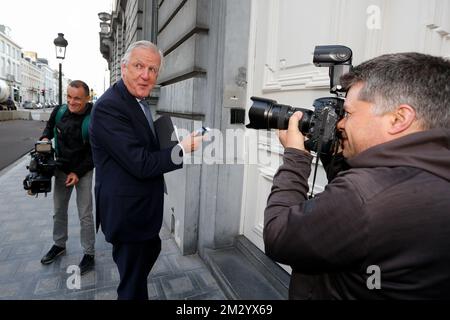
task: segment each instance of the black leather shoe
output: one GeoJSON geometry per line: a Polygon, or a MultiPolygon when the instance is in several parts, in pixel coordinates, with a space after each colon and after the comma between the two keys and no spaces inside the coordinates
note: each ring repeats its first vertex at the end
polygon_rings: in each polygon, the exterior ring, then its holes
{"type": "Polygon", "coordinates": [[[94,255],[91,255],[85,254],[82,259],[79,265],[80,270],[80,274],[82,275],[90,271],[94,268],[95,264],[95,259],[94,255]]]}
{"type": "Polygon", "coordinates": [[[45,256],[41,259],[41,263],[46,265],[51,263],[56,260],[57,257],[65,253],[66,251],[66,249],[65,248],[54,245],[52,247],[45,256]]]}

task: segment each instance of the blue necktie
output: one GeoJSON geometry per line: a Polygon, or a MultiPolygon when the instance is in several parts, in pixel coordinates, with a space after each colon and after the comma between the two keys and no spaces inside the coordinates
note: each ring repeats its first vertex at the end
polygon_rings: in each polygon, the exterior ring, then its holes
{"type": "MultiPolygon", "coordinates": [[[[150,127],[152,131],[155,138],[156,140],[157,138],[157,136],[156,135],[153,121],[149,105],[148,104],[145,100],[141,100],[140,103],[142,106],[144,110],[145,115],[148,121],[150,127]]],[[[167,189],[166,182],[165,184],[165,180],[163,177],[164,189],[164,193],[167,194],[168,194],[167,189]]]]}
{"type": "Polygon", "coordinates": [[[150,108],[148,104],[145,100],[141,100],[140,103],[142,106],[146,117],[148,121],[150,127],[155,138],[156,138],[156,135],[153,120],[151,113],[150,108]]]}

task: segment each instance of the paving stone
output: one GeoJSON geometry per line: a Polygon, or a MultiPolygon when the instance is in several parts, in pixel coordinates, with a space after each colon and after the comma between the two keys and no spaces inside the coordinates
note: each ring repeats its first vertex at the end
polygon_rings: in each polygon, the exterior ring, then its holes
{"type": "Polygon", "coordinates": [[[16,221],[5,221],[4,223],[3,221],[2,227],[4,230],[8,230],[8,232],[15,232],[25,230],[29,225],[26,224],[26,222],[16,221]]]}
{"type": "Polygon", "coordinates": [[[37,295],[42,295],[56,292],[60,290],[60,285],[61,287],[62,280],[60,276],[51,276],[53,277],[45,278],[41,278],[38,282],[35,289],[34,293],[37,295]]]}
{"type": "Polygon", "coordinates": [[[187,271],[200,268],[205,267],[205,266],[204,262],[200,259],[198,255],[195,255],[183,256],[179,254],[175,254],[173,255],[169,255],[168,258],[171,264],[181,271],[187,271]]]}
{"type": "Polygon", "coordinates": [[[52,217],[48,216],[50,217],[41,217],[37,219],[34,220],[32,224],[33,227],[38,227],[39,229],[52,231],[53,225],[53,221],[52,217]]]}
{"type": "Polygon", "coordinates": [[[98,261],[96,261],[96,265],[97,283],[96,282],[97,289],[105,288],[106,287],[117,287],[119,283],[119,278],[120,280],[119,274],[117,268],[115,264],[102,264],[98,261]]]}
{"type": "Polygon", "coordinates": [[[9,255],[12,248],[11,246],[7,246],[4,244],[0,242],[2,246],[5,245],[4,247],[0,247],[0,263],[6,261],[9,255]]]}
{"type": "Polygon", "coordinates": [[[172,274],[172,270],[166,256],[159,256],[159,257],[155,263],[150,273],[151,278],[152,277],[158,277],[172,274]]]}
{"type": "Polygon", "coordinates": [[[20,244],[16,246],[13,247],[8,257],[8,259],[24,258],[38,257],[41,255],[42,249],[42,245],[38,243],[34,243],[36,244],[20,244]]]}
{"type": "Polygon", "coordinates": [[[96,245],[96,250],[95,259],[97,264],[97,262],[100,263],[102,265],[108,265],[113,264],[115,265],[113,260],[111,250],[104,250],[106,249],[99,250],[96,245]]]}
{"type": "Polygon", "coordinates": [[[80,229],[79,225],[77,226],[70,226],[69,224],[68,229],[68,237],[70,238],[79,237],[80,235],[80,229]]]}
{"type": "Polygon", "coordinates": [[[15,283],[1,284],[0,297],[0,299],[15,299],[19,296],[22,284],[19,282],[13,282],[15,283]]]}
{"type": "Polygon", "coordinates": [[[148,290],[149,300],[167,300],[167,297],[162,287],[161,283],[160,278],[150,278],[149,276],[148,286],[148,290]]]}
{"type": "Polygon", "coordinates": [[[161,277],[161,281],[163,289],[168,299],[184,299],[185,297],[192,296],[195,292],[195,287],[193,282],[188,276],[184,275],[177,275],[179,276],[165,277],[161,277]]]}
{"type": "Polygon", "coordinates": [[[7,234],[9,235],[3,241],[6,243],[4,244],[9,244],[13,243],[29,241],[33,239],[36,239],[36,237],[32,235],[29,234],[31,233],[21,232],[14,232],[14,233],[7,234]]]}
{"type": "Polygon", "coordinates": [[[8,262],[0,264],[0,280],[6,279],[7,280],[14,276],[20,263],[21,262],[13,261],[12,262],[8,262]]]}
{"type": "Polygon", "coordinates": [[[53,233],[52,229],[50,228],[46,228],[42,230],[39,236],[42,239],[46,239],[44,240],[51,239],[52,239],[53,233]]]}
{"type": "Polygon", "coordinates": [[[67,294],[64,298],[68,300],[94,300],[96,295],[96,291],[95,289],[91,289],[93,290],[75,292],[73,293],[67,294]]]}
{"type": "Polygon", "coordinates": [[[117,300],[117,288],[115,287],[110,287],[112,288],[107,288],[99,289],[95,291],[95,300],[117,300]]]}
{"type": "Polygon", "coordinates": [[[37,259],[33,260],[28,260],[24,262],[17,272],[17,275],[24,276],[26,276],[30,274],[44,274],[46,273],[58,271],[57,268],[55,271],[55,265],[54,263],[49,265],[44,265],[37,259]]]}
{"type": "Polygon", "coordinates": [[[156,300],[158,297],[158,291],[155,283],[148,283],[148,295],[150,300],[156,300]]]}
{"type": "Polygon", "coordinates": [[[117,265],[116,267],[115,265],[110,268],[110,277],[111,281],[114,281],[119,282],[120,280],[120,276],[119,272],[117,268],[117,265]]]}
{"type": "Polygon", "coordinates": [[[227,299],[221,290],[217,289],[217,290],[191,296],[186,298],[188,300],[227,300],[227,299]]]}
{"type": "Polygon", "coordinates": [[[209,270],[205,268],[206,269],[201,269],[193,271],[192,272],[192,273],[199,284],[200,288],[214,289],[218,289],[218,285],[217,282],[211,274],[209,270]]]}
{"type": "Polygon", "coordinates": [[[171,239],[167,240],[162,240],[162,242],[161,247],[162,247],[160,256],[161,255],[180,254],[180,251],[174,239],[171,239]]]}
{"type": "Polygon", "coordinates": [[[2,213],[0,216],[0,220],[2,223],[3,224],[5,222],[12,222],[16,220],[17,219],[17,215],[15,212],[11,212],[11,210],[8,210],[7,205],[0,204],[0,205],[2,208],[2,213]]]}
{"type": "Polygon", "coordinates": [[[159,235],[162,241],[163,240],[168,240],[172,238],[172,234],[169,232],[167,228],[162,228],[159,234],[159,235]]]}
{"type": "Polygon", "coordinates": [[[93,270],[81,276],[81,289],[84,290],[92,288],[95,288],[95,286],[97,282],[97,272],[94,270],[93,270]]]}

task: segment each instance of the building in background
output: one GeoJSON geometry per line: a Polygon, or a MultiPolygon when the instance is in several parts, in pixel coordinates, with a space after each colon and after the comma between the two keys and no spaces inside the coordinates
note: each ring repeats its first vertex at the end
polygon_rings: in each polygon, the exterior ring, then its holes
{"type": "Polygon", "coordinates": [[[40,93],[41,79],[42,81],[41,74],[41,68],[37,65],[35,61],[32,60],[28,57],[24,57],[22,60],[22,71],[21,75],[22,79],[22,83],[21,92],[22,102],[28,101],[32,101],[37,102],[39,98],[40,93]]]}
{"type": "Polygon", "coordinates": [[[21,73],[21,62],[22,58],[21,51],[21,47],[11,39],[10,34],[10,29],[4,25],[0,25],[0,79],[5,80],[10,88],[10,94],[12,99],[18,103],[20,102],[21,73]]]}
{"type": "MultiPolygon", "coordinates": [[[[155,42],[164,53],[165,66],[159,78],[159,90],[155,90],[152,99],[157,115],[170,115],[176,127],[191,130],[203,125],[220,130],[225,135],[226,129],[242,135],[250,134],[242,124],[251,105],[250,96],[258,96],[273,99],[285,104],[312,108],[313,99],[329,95],[328,69],[313,67],[312,54],[316,45],[341,44],[353,49],[355,64],[385,53],[414,51],[450,57],[450,2],[445,0],[424,1],[420,0],[349,0],[345,1],[329,0],[316,1],[278,0],[116,0],[112,14],[101,14],[100,50],[109,65],[111,84],[120,79],[120,59],[131,42],[144,39],[155,42]]],[[[183,169],[166,175],[169,194],[165,200],[164,220],[184,254],[198,253],[207,263],[230,298],[249,299],[275,299],[287,297],[287,287],[289,267],[276,265],[263,254],[263,213],[274,175],[281,160],[283,150],[274,134],[264,134],[254,143],[238,144],[230,165],[218,163],[185,165],[183,169]],[[251,162],[250,159],[273,159],[267,163],[262,161],[251,162]]],[[[320,192],[326,184],[324,172],[320,170],[315,191],[320,192]]],[[[228,141],[222,141],[217,145],[224,146],[236,137],[229,137],[228,141]]]]}
{"type": "Polygon", "coordinates": [[[21,76],[24,78],[24,82],[22,90],[25,96],[24,101],[27,100],[33,101],[37,103],[41,103],[44,107],[57,104],[58,98],[58,81],[59,73],[51,68],[50,67],[47,59],[38,57],[38,53],[31,51],[23,51],[23,65],[26,66],[26,70],[24,69],[21,76]],[[30,94],[26,94],[27,92],[31,92],[32,99],[29,99],[30,94]]]}
{"type": "MultiPolygon", "coordinates": [[[[10,36],[10,31],[8,27],[0,24],[0,79],[4,80],[8,83],[13,100],[19,105],[26,101],[32,101],[36,103],[40,103],[44,106],[53,105],[57,103],[58,91],[58,72],[49,67],[48,59],[39,58],[37,52],[31,51],[22,51],[20,46],[13,41],[10,36]]],[[[64,93],[67,86],[67,78],[65,85],[64,93]]],[[[62,100],[66,101],[65,93],[62,100]]]]}
{"type": "Polygon", "coordinates": [[[57,78],[55,78],[55,71],[49,67],[48,60],[41,58],[37,58],[37,64],[41,70],[41,85],[40,92],[41,96],[40,101],[45,105],[56,104],[58,100],[58,93],[57,78]]]}
{"type": "Polygon", "coordinates": [[[72,81],[72,79],[66,78],[63,72],[62,85],[62,102],[63,104],[67,104],[67,89],[69,85],[72,81]]]}

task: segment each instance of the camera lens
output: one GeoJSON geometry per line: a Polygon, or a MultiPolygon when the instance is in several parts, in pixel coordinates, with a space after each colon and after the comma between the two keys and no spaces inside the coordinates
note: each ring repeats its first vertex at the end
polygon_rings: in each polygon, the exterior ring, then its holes
{"type": "Polygon", "coordinates": [[[250,123],[245,127],[252,129],[275,129],[286,130],[288,127],[290,117],[297,111],[303,112],[303,116],[299,124],[299,130],[305,135],[309,132],[311,125],[311,119],[314,111],[302,108],[295,108],[288,105],[279,104],[274,100],[267,99],[256,97],[252,97],[253,104],[249,111],[249,117],[250,123]]]}

